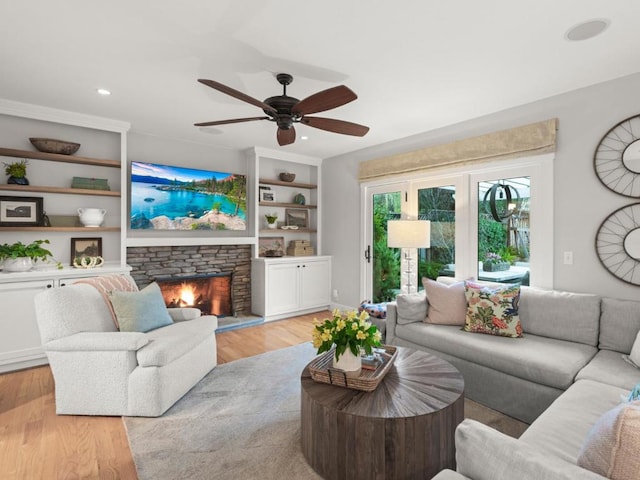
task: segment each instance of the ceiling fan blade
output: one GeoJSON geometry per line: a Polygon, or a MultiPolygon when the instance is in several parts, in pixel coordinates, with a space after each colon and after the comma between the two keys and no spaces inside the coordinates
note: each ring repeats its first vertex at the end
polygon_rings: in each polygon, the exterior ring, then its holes
{"type": "Polygon", "coordinates": [[[336,133],[355,136],[364,136],[369,131],[369,127],[354,123],[335,119],[316,117],[304,117],[300,122],[304,124],[316,128],[336,133]]]}
{"type": "Polygon", "coordinates": [[[321,91],[306,98],[297,103],[292,109],[293,113],[300,115],[304,115],[316,113],[332,109],[343,105],[357,99],[357,95],[346,86],[342,85],[321,91]]]}
{"type": "Polygon", "coordinates": [[[269,105],[259,100],[249,96],[239,91],[215,81],[206,79],[198,79],[198,83],[199,82],[210,87],[240,100],[256,106],[262,109],[275,114],[277,110],[269,105]]]}
{"type": "Polygon", "coordinates": [[[296,134],[295,130],[293,126],[287,129],[278,128],[277,133],[277,139],[279,146],[283,146],[294,143],[296,138],[296,134]]]}
{"type": "Polygon", "coordinates": [[[258,120],[265,120],[270,118],[262,115],[262,117],[252,117],[233,119],[217,121],[203,122],[199,123],[195,123],[194,126],[209,126],[229,124],[246,122],[258,120]]]}

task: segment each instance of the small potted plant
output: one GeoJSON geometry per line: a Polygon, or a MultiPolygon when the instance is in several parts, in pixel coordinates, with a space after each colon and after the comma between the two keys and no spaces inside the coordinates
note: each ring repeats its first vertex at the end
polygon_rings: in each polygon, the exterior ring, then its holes
{"type": "Polygon", "coordinates": [[[29,181],[26,177],[26,171],[28,163],[26,160],[22,159],[22,160],[11,163],[10,164],[3,162],[5,166],[5,172],[9,177],[7,182],[8,184],[29,185],[29,181]]]}
{"type": "Polygon", "coordinates": [[[265,218],[267,222],[267,226],[269,229],[273,229],[277,228],[277,221],[278,217],[276,212],[272,213],[265,214],[265,218]]]}
{"type": "Polygon", "coordinates": [[[358,314],[355,310],[343,313],[336,308],[332,313],[332,318],[321,321],[314,320],[313,339],[313,346],[318,349],[318,354],[328,351],[335,345],[335,358],[333,364],[335,368],[347,371],[359,371],[361,367],[361,350],[365,350],[366,354],[371,355],[373,347],[380,346],[381,335],[376,326],[369,322],[369,314],[364,310],[358,314]]]}
{"type": "MultiPolygon", "coordinates": [[[[42,246],[42,244],[50,244],[49,240],[37,240],[27,245],[21,242],[17,242],[13,244],[6,244],[0,245],[0,259],[3,263],[3,267],[5,271],[10,272],[28,271],[33,267],[33,263],[39,261],[45,262],[53,257],[51,252],[42,246]]],[[[62,269],[62,263],[56,262],[57,269],[62,269]]]]}

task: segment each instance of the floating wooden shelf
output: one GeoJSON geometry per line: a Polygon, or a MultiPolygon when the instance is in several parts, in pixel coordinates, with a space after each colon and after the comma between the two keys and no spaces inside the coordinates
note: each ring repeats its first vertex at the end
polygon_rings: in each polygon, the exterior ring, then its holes
{"type": "Polygon", "coordinates": [[[279,235],[283,234],[310,233],[317,233],[317,230],[313,229],[304,229],[300,228],[295,230],[289,229],[283,229],[277,228],[279,229],[260,229],[259,233],[262,234],[279,234],[279,235]]]}
{"type": "Polygon", "coordinates": [[[83,232],[87,233],[94,232],[118,232],[122,229],[119,227],[46,227],[40,226],[22,227],[17,226],[13,227],[0,227],[0,231],[20,231],[43,232],[83,232]]]}
{"type": "Polygon", "coordinates": [[[259,202],[260,207],[261,206],[281,207],[292,208],[311,209],[315,209],[318,207],[315,205],[303,205],[292,203],[269,202],[259,202]]]}
{"type": "Polygon", "coordinates": [[[86,157],[48,153],[36,151],[29,151],[17,149],[5,148],[0,148],[0,156],[4,156],[31,159],[45,160],[68,163],[81,164],[114,168],[121,168],[121,162],[116,160],[104,159],[98,159],[86,157]]]}
{"type": "Polygon", "coordinates": [[[120,191],[101,190],[89,189],[71,188],[44,186],[30,185],[2,184],[4,185],[0,185],[0,190],[5,190],[27,192],[52,193],[61,194],[93,195],[98,196],[103,196],[120,197],[120,191]]]}
{"type": "Polygon", "coordinates": [[[261,178],[258,183],[269,185],[282,186],[295,188],[312,189],[317,189],[317,184],[302,183],[290,182],[286,182],[278,180],[261,178]]]}

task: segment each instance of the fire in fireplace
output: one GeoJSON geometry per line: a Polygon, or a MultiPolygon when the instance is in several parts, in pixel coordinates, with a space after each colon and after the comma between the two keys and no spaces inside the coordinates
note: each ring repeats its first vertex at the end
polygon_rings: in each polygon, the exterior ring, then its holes
{"type": "Polygon", "coordinates": [[[163,297],[168,308],[196,307],[200,309],[203,315],[229,316],[233,314],[231,281],[232,277],[231,273],[216,273],[185,277],[167,277],[155,278],[160,287],[163,297]]]}

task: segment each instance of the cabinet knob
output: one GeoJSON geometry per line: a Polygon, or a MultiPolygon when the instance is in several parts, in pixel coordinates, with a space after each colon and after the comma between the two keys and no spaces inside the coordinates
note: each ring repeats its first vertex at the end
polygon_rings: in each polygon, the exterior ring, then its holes
{"type": "Polygon", "coordinates": [[[51,284],[47,284],[46,287],[47,288],[52,288],[52,285],[51,284]]]}
{"type": "Polygon", "coordinates": [[[62,287],[66,286],[66,283],[61,283],[60,286],[62,287]]]}

